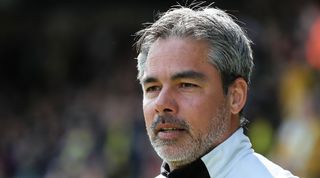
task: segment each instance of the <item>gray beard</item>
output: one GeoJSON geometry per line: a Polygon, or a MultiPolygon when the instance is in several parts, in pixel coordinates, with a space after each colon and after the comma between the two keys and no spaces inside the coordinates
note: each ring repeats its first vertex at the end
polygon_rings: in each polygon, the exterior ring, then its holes
{"type": "MultiPolygon", "coordinates": [[[[190,163],[201,157],[212,150],[216,146],[215,143],[219,143],[227,131],[230,125],[230,116],[228,113],[228,109],[225,102],[224,104],[223,102],[217,110],[215,117],[213,117],[208,127],[198,131],[198,135],[192,135],[188,132],[190,137],[182,143],[177,144],[176,141],[171,141],[161,140],[156,137],[152,138],[149,133],[150,140],[153,147],[159,156],[167,163],[172,167],[180,167],[190,163]],[[170,148],[170,151],[165,148],[166,146],[175,147],[174,149],[170,148]]],[[[192,129],[188,123],[190,129],[192,129]]]]}

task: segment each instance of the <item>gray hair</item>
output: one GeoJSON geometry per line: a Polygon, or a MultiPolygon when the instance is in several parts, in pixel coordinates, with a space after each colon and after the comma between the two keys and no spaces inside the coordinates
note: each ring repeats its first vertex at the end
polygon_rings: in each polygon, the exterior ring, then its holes
{"type": "Polygon", "coordinates": [[[222,80],[225,94],[227,93],[228,87],[236,78],[241,77],[249,84],[253,65],[253,60],[251,46],[250,47],[251,42],[248,38],[245,33],[239,25],[225,12],[216,8],[210,7],[201,7],[197,6],[193,8],[178,6],[171,9],[161,15],[159,19],[152,24],[150,24],[144,29],[136,33],[138,38],[136,45],[139,54],[137,58],[138,79],[141,79],[144,73],[144,66],[147,59],[150,46],[159,38],[177,37],[186,38],[191,38],[197,40],[205,40],[209,45],[209,52],[208,56],[209,62],[215,66],[222,76],[222,80]]]}

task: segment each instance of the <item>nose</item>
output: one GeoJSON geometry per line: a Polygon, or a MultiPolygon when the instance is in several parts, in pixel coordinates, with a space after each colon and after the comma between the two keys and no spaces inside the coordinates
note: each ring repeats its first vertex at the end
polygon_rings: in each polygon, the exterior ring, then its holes
{"type": "Polygon", "coordinates": [[[163,88],[157,97],[155,101],[155,112],[160,115],[167,114],[174,114],[177,112],[178,108],[178,104],[177,104],[174,92],[169,89],[165,89],[163,88]]]}

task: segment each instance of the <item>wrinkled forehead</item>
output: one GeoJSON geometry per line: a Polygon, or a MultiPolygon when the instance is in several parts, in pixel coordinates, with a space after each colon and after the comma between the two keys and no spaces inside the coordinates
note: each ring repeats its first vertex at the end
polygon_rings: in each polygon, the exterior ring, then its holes
{"type": "MultiPolygon", "coordinates": [[[[209,62],[208,57],[208,46],[206,42],[197,40],[178,38],[169,38],[165,39],[157,40],[151,47],[144,66],[144,70],[140,80],[143,78],[156,78],[159,76],[165,76],[169,79],[178,74],[193,74],[193,75],[182,75],[185,76],[201,76],[199,75],[194,75],[196,73],[206,75],[210,73],[209,70],[216,70],[216,68],[209,62]]],[[[179,75],[177,76],[183,76],[179,75]]]]}

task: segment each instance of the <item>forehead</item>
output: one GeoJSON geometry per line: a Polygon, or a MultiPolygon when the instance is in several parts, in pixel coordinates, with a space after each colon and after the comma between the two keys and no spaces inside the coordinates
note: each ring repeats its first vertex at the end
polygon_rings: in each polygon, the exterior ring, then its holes
{"type": "Polygon", "coordinates": [[[200,69],[206,66],[212,68],[212,65],[208,61],[208,46],[207,42],[201,40],[197,40],[186,38],[171,37],[164,39],[159,39],[152,44],[149,51],[145,66],[145,71],[144,75],[151,75],[154,73],[175,72],[178,70],[193,70],[200,69]]]}

